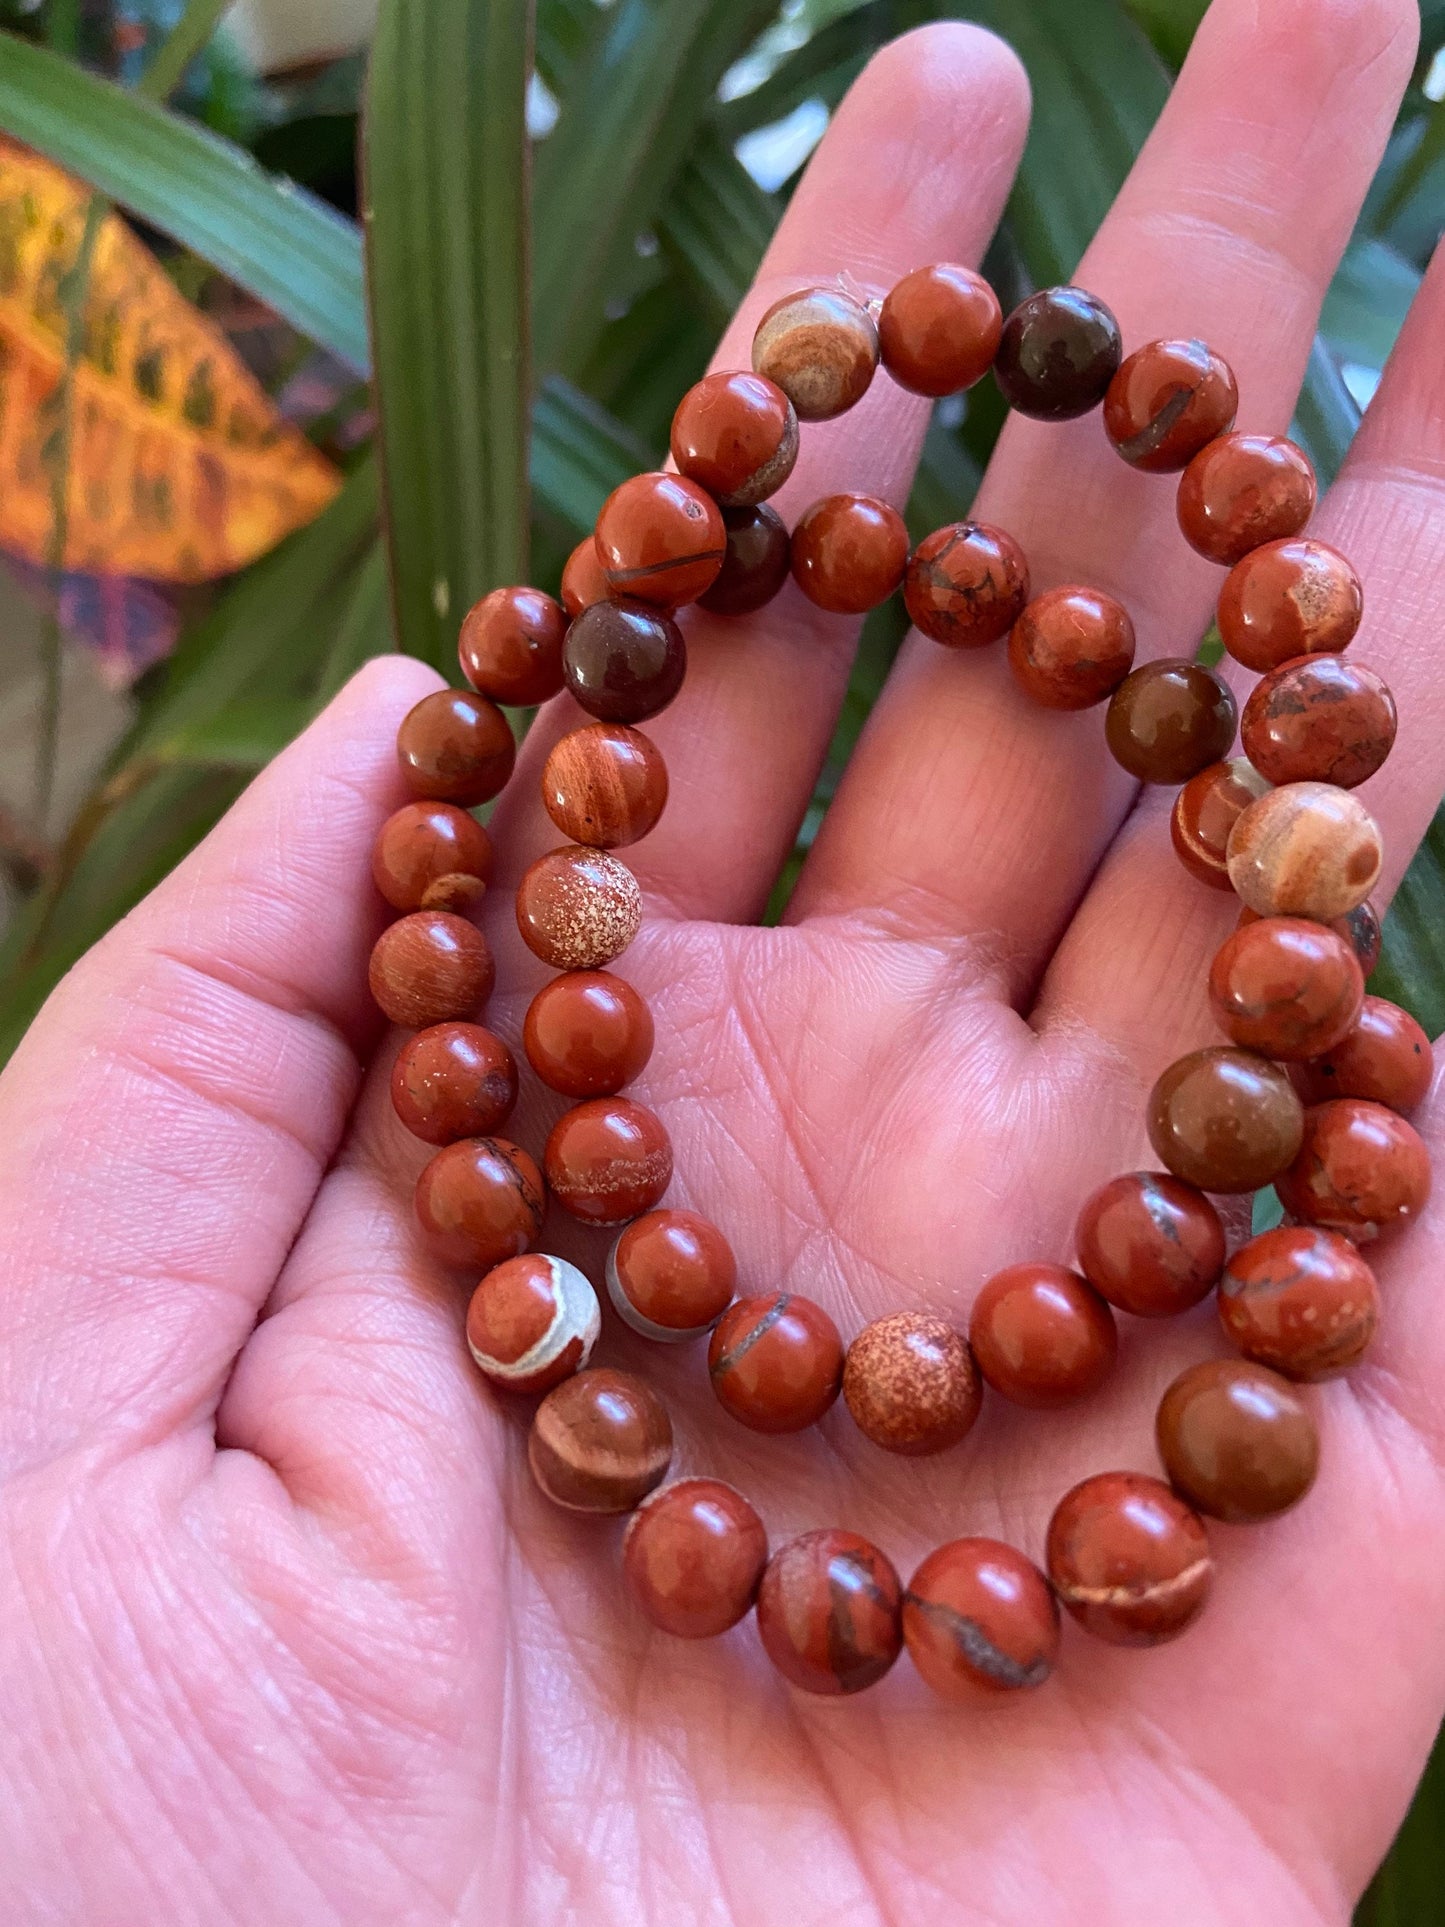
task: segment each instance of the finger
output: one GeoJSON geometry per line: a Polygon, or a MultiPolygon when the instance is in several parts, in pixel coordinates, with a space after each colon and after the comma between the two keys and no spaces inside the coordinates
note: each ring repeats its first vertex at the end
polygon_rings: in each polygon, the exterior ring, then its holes
{"type": "MultiPolygon", "coordinates": [[[[1324,292],[1381,152],[1411,62],[1416,9],[1405,0],[1287,0],[1263,9],[1250,0],[1215,0],[1167,106],[1077,277],[1118,312],[1127,345],[1167,335],[1204,336],[1227,358],[1239,376],[1241,427],[1275,431],[1287,424],[1324,292]]],[[[923,936],[961,934],[995,962],[1014,996],[1026,994],[1129,805],[1134,788],[1107,756],[1099,711],[1062,715],[1041,710],[1015,687],[1001,649],[961,657],[916,635],[908,641],[824,824],[789,915],[866,911],[923,936]]],[[[1016,534],[1030,559],[1035,592],[1066,580],[1094,584],[1117,596],[1135,617],[1140,657],[1193,651],[1221,582],[1218,568],[1189,551],[1176,526],[1174,478],[1137,474],[1116,457],[1095,414],[1061,426],[1011,419],[974,512],[1016,534]]]]}

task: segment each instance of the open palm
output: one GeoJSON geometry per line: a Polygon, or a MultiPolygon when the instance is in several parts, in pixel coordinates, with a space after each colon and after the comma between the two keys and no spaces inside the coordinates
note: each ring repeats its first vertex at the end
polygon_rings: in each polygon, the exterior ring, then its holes
{"type": "MultiPolygon", "coordinates": [[[[747,1630],[698,1646],[652,1634],[620,1592],[615,1529],[552,1511],[524,1473],[524,1408],[485,1391],[459,1337],[467,1282],[437,1270],[414,1232],[408,1194],[424,1155],[390,1116],[363,985],[382,910],[367,881],[369,842],[401,794],[390,741],[431,673],[399,659],[368,668],[169,882],[72,973],[0,1082],[0,1578],[2,1917],[94,1923],[900,1921],[1287,1923],[1343,1920],[1399,1817],[1445,1700],[1445,1325],[1432,1302],[1443,1234],[1438,1210],[1380,1258],[1387,1321],[1368,1364],[1318,1395],[1325,1469],[1308,1503],[1270,1530],[1212,1529],[1221,1572],[1207,1617],[1177,1646],[1121,1653],[1068,1628],[1057,1677],[1028,1701],[966,1713],[934,1702],[905,1665],[864,1700],[815,1702],[783,1687],[747,1630]]],[[[674,1194],[724,1225],[751,1290],[792,1285],[824,1301],[846,1331],[889,1308],[932,1307],[961,1322],[983,1277],[1020,1258],[1064,1259],[1081,1197],[1142,1157],[1141,1096],[1166,1061],[1209,1036],[1200,980],[1233,908],[1186,877],[1167,846],[1167,795],[1138,796],[1105,756],[1098,716],[1042,713],[1014,691],[997,650],[963,658],[911,638],[873,715],[780,930],[753,927],[809,796],[845,685],[854,629],[786,594],[749,624],[691,618],[688,687],[652,732],[673,772],[670,812],[636,857],[651,917],[623,967],[655,1003],[660,1039],[642,1090],[674,1135],[674,1194]]],[[[1216,0],[1171,103],[1078,277],[1115,307],[1129,341],[1202,334],[1239,373],[1242,427],[1286,424],[1320,301],[1384,142],[1414,51],[1410,0],[1216,0]]],[[[836,1413],[812,1434],[765,1442],[733,1425],[707,1395],[698,1347],[657,1350],[609,1324],[600,1356],[646,1372],[675,1413],[679,1469],[732,1478],[760,1504],[772,1535],[837,1523],[877,1538],[903,1571],[939,1540],[981,1531],[1038,1553],[1052,1503],[1087,1472],[1153,1464],[1150,1415],[1166,1380],[1220,1345],[1209,1307],[1165,1326],[1127,1321],[1111,1386],[1083,1411],[1025,1415],[993,1401],[964,1448],[927,1462],[887,1460],[836,1413]]],[[[928,260],[976,260],[999,214],[1025,130],[1026,88],[1011,54],[974,28],[936,27],[885,50],[839,112],[718,362],[744,366],[753,317],[780,292],[845,271],[871,293],[928,260]]],[[[1395,882],[1445,786],[1445,683],[1433,666],[1445,572],[1445,274],[1436,266],[1318,529],[1355,559],[1367,587],[1361,657],[1389,676],[1405,719],[1394,757],[1365,795],[1385,827],[1395,882]]],[[[1130,607],[1145,655],[1191,650],[1220,580],[1177,536],[1171,485],[1126,470],[1091,419],[1057,429],[1011,421],[977,508],[1023,541],[1037,587],[1084,580],[1130,607]]],[[[858,411],[806,436],[784,515],[836,487],[905,496],[925,411],[882,377],[858,411]]],[[[509,883],[549,840],[535,776],[566,715],[545,713],[495,822],[505,870],[486,911],[502,984],[489,1020],[513,1040],[540,973],[511,928],[509,883]]],[[[553,1217],[543,1243],[597,1271],[603,1244],[553,1217]]],[[[556,1103],[532,1086],[512,1131],[535,1150],[556,1103]]]]}

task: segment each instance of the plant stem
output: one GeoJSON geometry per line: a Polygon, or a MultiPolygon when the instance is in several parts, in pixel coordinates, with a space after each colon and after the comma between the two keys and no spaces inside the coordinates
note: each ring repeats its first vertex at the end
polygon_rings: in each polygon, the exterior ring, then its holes
{"type": "Polygon", "coordinates": [[[175,91],[189,68],[211,39],[231,0],[190,0],[180,19],[164,40],[136,85],[135,92],[150,100],[163,102],[175,91]]]}
{"type": "Polygon", "coordinates": [[[45,22],[46,40],[53,51],[73,59],[78,55],[79,36],[80,0],[50,0],[45,22]]]}

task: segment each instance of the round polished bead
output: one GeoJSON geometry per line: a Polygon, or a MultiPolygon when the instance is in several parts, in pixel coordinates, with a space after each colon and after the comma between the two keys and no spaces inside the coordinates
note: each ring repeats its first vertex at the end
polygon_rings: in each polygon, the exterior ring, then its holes
{"type": "Polygon", "coordinates": [[[1213,1561],[1203,1520],[1161,1481],[1135,1472],[1112,1472],[1090,1477],[1068,1491],[1057,1507],[1048,1527],[1046,1560],[1049,1576],[1063,1605],[1088,1632],[1113,1644],[1146,1646],[1162,1643],[1183,1633],[1202,1610],[1213,1579],[1213,1561]]]}
{"type": "Polygon", "coordinates": [[[875,1320],[858,1333],[846,1350],[841,1391],[853,1419],[865,1436],[885,1450],[908,1456],[933,1455],[959,1442],[972,1428],[981,1405],[981,1386],[966,1339],[944,1320],[927,1314],[903,1311],[875,1320]]]}
{"type": "Polygon", "coordinates": [[[1094,1288],[1115,1307],[1140,1317],[1172,1316],[1200,1302],[1216,1284],[1226,1260],[1226,1236],[1218,1213],[1203,1192],[1173,1176],[1156,1172],[1134,1172],[1111,1179],[1086,1201],[1076,1225],[1076,1242],[1080,1268],[1094,1288]]]}
{"type": "Polygon", "coordinates": [[[1274,1517],[1297,1503],[1314,1483],[1319,1457],[1318,1431],[1308,1406],[1290,1383],[1264,1367],[1243,1360],[1215,1359],[1195,1364],[1174,1380],[1163,1395],[1156,1418],[1156,1436],[1161,1459],[1174,1488],[1201,1513],[1232,1523],[1251,1523],[1274,1517]]]}
{"type": "Polygon", "coordinates": [[[901,517],[888,503],[862,494],[846,493],[823,497],[804,512],[794,528],[791,544],[791,573],[806,596],[819,607],[834,613],[863,613],[884,601],[900,585],[908,558],[908,533],[901,517]]]}
{"type": "Polygon", "coordinates": [[[1295,1161],[1275,1180],[1281,1203],[1293,1217],[1340,1233],[1357,1242],[1368,1242],[1407,1223],[1423,1208],[1432,1186],[1430,1160],[1423,1140],[1407,1120],[1384,1105],[1357,1098],[1337,1098],[1312,1106],[1305,1112],[1303,1141],[1295,1161]]]}
{"type": "Polygon", "coordinates": [[[1306,1225],[1277,1227],[1250,1240],[1232,1256],[1221,1280],[1218,1303],[1225,1336],[1248,1358],[1294,1379],[1312,1382],[1351,1367],[1366,1351],[1378,1322],[1378,1295],[1373,1273],[1350,1241],[1329,1230],[1306,1225]]]}
{"type": "Polygon", "coordinates": [[[1354,1026],[1333,1048],[1303,1067],[1299,1083],[1307,1105],[1339,1098],[1367,1099],[1405,1114],[1417,1107],[1428,1093],[1433,1075],[1433,1050],[1425,1031],[1409,1013],[1384,998],[1366,995],[1354,1026]]]}
{"type": "Polygon", "coordinates": [[[1256,1190],[1270,1183],[1296,1157],[1303,1134],[1303,1108],[1285,1071],[1255,1053],[1223,1045],[1194,1051],[1172,1064],[1158,1079],[1148,1099],[1148,1133],[1156,1154],[1173,1174],[1204,1191],[1226,1194],[1256,1190]]]}
{"type": "Polygon", "coordinates": [[[1297,445],[1282,437],[1234,432],[1211,441],[1189,463],[1178,485],[1177,522],[1190,545],[1209,560],[1232,566],[1257,547],[1298,534],[1313,513],[1317,492],[1315,473],[1309,459],[1297,445]]]}
{"type": "Polygon", "coordinates": [[[1217,610],[1218,627],[1227,652],[1246,667],[1263,674],[1298,656],[1344,651],[1359,628],[1363,607],[1361,583],[1350,562],[1334,548],[1313,538],[1297,537],[1269,542],[1251,550],[1231,570],[1222,587],[1217,610]]]}
{"type": "Polygon", "coordinates": [[[760,1433],[786,1433],[801,1430],[817,1422],[833,1404],[840,1391],[844,1353],[836,1325],[820,1305],[797,1294],[778,1292],[734,1301],[713,1330],[708,1352],[709,1379],[720,1403],[739,1422],[760,1433]]]}
{"type": "Polygon", "coordinates": [[[610,1096],[640,1075],[650,1058],[654,1041],[654,1024],[648,1004],[632,985],[606,971],[570,971],[545,984],[532,1000],[524,1020],[523,1045],[530,1065],[545,1085],[571,1098],[610,1096]]]}
{"type": "MultiPolygon", "coordinates": [[[[1350,912],[1327,920],[1326,927],[1343,937],[1350,945],[1360,964],[1362,973],[1366,980],[1379,961],[1382,947],[1383,934],[1379,914],[1368,900],[1350,912]]],[[[1241,906],[1236,928],[1243,928],[1260,918],[1260,913],[1246,906],[1241,906]]]]}
{"type": "Polygon", "coordinates": [[[573,620],[563,644],[563,670],[568,689],[583,710],[602,721],[636,725],[666,709],[681,689],[686,671],[686,650],[681,631],[668,614],[634,600],[593,602],[573,620]]]}
{"type": "Polygon", "coordinates": [[[869,311],[840,287],[804,289],[779,300],[766,311],[758,324],[752,347],[752,369],[777,385],[788,397],[801,421],[819,421],[834,418],[855,405],[867,390],[878,364],[879,349],[877,329],[869,311]]]}
{"type": "Polygon", "coordinates": [[[1149,343],[1126,358],[1110,383],[1102,405],[1105,431],[1118,453],[1133,467],[1152,474],[1180,470],[1210,441],[1232,428],[1238,403],[1237,382],[1228,364],[1199,339],[1162,339],[1149,343]]]}
{"type": "Polygon", "coordinates": [[[590,1281],[575,1266],[548,1255],[527,1253],[506,1260],[487,1273],[472,1295],[466,1319],[466,1338],[472,1357],[485,1376],[495,1384],[517,1393],[540,1393],[586,1367],[600,1332],[600,1308],[590,1281]]]}
{"type": "Polygon", "coordinates": [[[514,1109],[518,1088],[517,1068],[510,1049],[493,1032],[474,1024],[453,1022],[436,1025],[409,1038],[394,1062],[390,1087],[394,1108],[403,1125],[418,1138],[435,1145],[445,1145],[463,1138],[489,1136],[501,1126],[514,1109]]]}
{"type": "Polygon", "coordinates": [[[562,971],[597,970],[623,953],[636,935],[641,923],[641,892],[631,869],[607,852],[570,845],[538,858],[524,874],[517,890],[517,923],[527,945],[545,964],[562,971]]]}
{"type": "Polygon", "coordinates": [[[808,1692],[829,1696],[856,1693],[877,1682],[891,1668],[901,1648],[901,1589],[896,1571],[883,1553],[869,1541],[849,1531],[824,1529],[806,1533],[784,1544],[767,1563],[757,1601],[757,1625],[762,1644],[776,1667],[791,1684],[808,1692]]]}
{"type": "Polygon", "coordinates": [[[531,706],[547,701],[562,689],[561,649],[568,619],[561,605],[552,597],[531,587],[506,587],[493,590],[473,606],[462,622],[458,649],[460,665],[468,683],[495,702],[515,706],[531,706]]]}
{"type": "Polygon", "coordinates": [[[404,718],[397,733],[398,757],[404,777],[413,794],[472,808],[498,795],[513,772],[516,745],[512,730],[501,710],[488,698],[473,692],[441,689],[421,699],[404,718]]]}
{"type": "Polygon", "coordinates": [[[909,391],[937,399],[970,388],[988,371],[998,347],[1003,322],[998,299],[988,282],[968,268],[948,263],[915,269],[896,283],[883,302],[878,324],[881,361],[894,380],[909,391]]]}
{"type": "Polygon", "coordinates": [[[1393,745],[1397,726],[1396,705],[1387,684],[1373,671],[1361,664],[1330,655],[1295,658],[1266,675],[1251,693],[1241,719],[1241,743],[1252,764],[1274,785],[1316,780],[1349,790],[1364,782],[1383,765],[1393,745]]]}
{"type": "Polygon", "coordinates": [[[544,1168],[552,1194],[570,1214],[590,1224],[615,1226],[654,1208],[672,1179],[673,1157],[670,1139],[657,1114],[630,1100],[615,1096],[586,1100],[563,1114],[550,1131],[544,1151],[544,1168]]]}
{"type": "Polygon", "coordinates": [[[561,579],[561,600],[567,615],[574,619],[593,604],[611,599],[612,593],[598,553],[594,534],[589,532],[573,549],[564,567],[561,579]]]}
{"type": "Polygon", "coordinates": [[[622,1230],[606,1261],[606,1282],[611,1301],[626,1324],[653,1340],[674,1342],[695,1338],[710,1330],[731,1303],[736,1285],[736,1263],[730,1246],[720,1230],[699,1215],[681,1210],[658,1210],[639,1218],[622,1230]]]}
{"type": "Polygon", "coordinates": [[[1114,1364],[1117,1346],[1116,1324],[1109,1306],[1082,1276],[1059,1265],[1032,1262],[1013,1265],[994,1275],[980,1291],[971,1315],[969,1339],[978,1368],[989,1385],[1013,1403],[1037,1409],[1059,1408],[1087,1397],[1101,1385],[1114,1364]]]}
{"type": "Polygon", "coordinates": [[[1174,850],[1189,873],[1211,887],[1226,891],[1232,890],[1227,864],[1228,838],[1239,815],[1271,786],[1244,757],[1237,757],[1208,765],[1180,789],[1171,813],[1170,830],[1174,850]]]}
{"type": "Polygon", "coordinates": [[[768,1554],[766,1531],[753,1505],[730,1485],[710,1478],[688,1478],[665,1485],[646,1497],[627,1521],[622,1542],[623,1575],[630,1594],[648,1620],[662,1631],[686,1639],[718,1636],[739,1622],[754,1604],[768,1554]]]}
{"type": "Polygon", "coordinates": [[[995,377],[1006,401],[1019,413],[1042,420],[1058,421],[1082,415],[1101,403],[1121,363],[1121,338],[1117,321],[1106,305],[1081,288],[1063,286],[1042,290],[1026,298],[1004,321],[994,365],[995,377]]]}
{"type": "Polygon", "coordinates": [[[905,573],[904,598],[910,620],[924,634],[948,647],[983,647],[1008,634],[1029,600],[1029,569],[1021,548],[1007,532],[978,523],[963,522],[945,525],[924,538],[909,557],[905,573]]]}
{"type": "Polygon", "coordinates": [[[791,574],[791,539],[783,519],[765,503],[753,507],[724,510],[725,550],[722,567],[711,588],[699,600],[698,606],[715,615],[736,618],[756,611],[774,598],[791,574]]]}
{"type": "Polygon", "coordinates": [[[558,829],[578,843],[608,849],[630,845],[647,835],[659,820],[668,796],[668,775],[662,755],[650,738],[629,726],[597,722],[571,732],[556,743],[549,754],[542,775],[542,796],[547,812],[558,829]]]}
{"type": "Polygon", "coordinates": [[[1134,624],[1123,606],[1106,594],[1086,587],[1067,585],[1044,592],[1026,605],[1009,636],[1008,657],[1013,674],[1027,695],[1045,707],[1067,710],[1085,709],[1107,698],[1130,671],[1135,651],[1134,624]]]}
{"type": "Polygon", "coordinates": [[[1263,918],[1235,931],[1217,951],[1209,974],[1209,995],[1215,1019],[1234,1043],[1285,1061],[1301,1061],[1319,1055],[1340,1041],[1356,1021],[1363,999],[1363,976],[1353,950],[1345,939],[1325,926],[1296,918],[1263,918]]]}
{"type": "Polygon", "coordinates": [[[415,1204],[418,1220],[438,1256],[446,1263],[483,1272],[527,1250],[540,1232],[546,1207],[542,1175],[529,1155],[517,1145],[496,1137],[459,1141],[438,1151],[422,1171],[416,1185],[415,1204]]]}
{"type": "Polygon", "coordinates": [[[605,1516],[629,1511],[664,1480],[671,1461],[673,1437],[668,1411],[648,1385],[630,1374],[607,1368],[593,1368],[565,1379],[548,1393],[534,1414],[528,1444],[529,1465],[537,1486],[550,1500],[569,1510],[605,1516]]]}
{"type": "Polygon", "coordinates": [[[709,374],[686,393],[674,416],[671,431],[671,455],[680,472],[703,489],[723,508],[743,508],[759,504],[783,486],[794,468],[799,445],[798,419],[792,404],[778,385],[757,374],[736,371],[709,374]]]}
{"type": "Polygon", "coordinates": [[[1244,904],[1262,916],[1295,915],[1327,923],[1361,906],[1379,878],[1384,853],[1377,824],[1355,796],[1324,783],[1302,782],[1271,790],[1243,811],[1230,834],[1227,859],[1231,883],[1244,904]]]}
{"type": "Polygon", "coordinates": [[[372,874],[379,892],[394,909],[404,912],[435,909],[455,911],[470,909],[480,902],[493,868],[493,852],[488,832],[467,812],[449,803],[421,801],[404,805],[389,817],[379,833],[372,855],[372,874]]]}
{"type": "Polygon", "coordinates": [[[1183,783],[1227,756],[1235,734],[1237,711],[1232,691],[1214,671],[1194,661],[1165,658],[1149,662],[1132,671],[1113,692],[1105,718],[1105,740],[1117,763],[1141,782],[1161,784],[1183,783]]]}
{"type": "Polygon", "coordinates": [[[657,472],[630,477],[611,492],[598,515],[594,540],[612,593],[670,610],[697,599],[714,581],[723,559],[724,537],[721,511],[706,491],[683,476],[657,472]]]}
{"type": "Polygon", "coordinates": [[[1008,1544],[984,1538],[965,1538],[942,1545],[929,1554],[912,1576],[903,1595],[902,1630],[909,1656],[926,1684],[947,1701],[967,1703],[1041,1685],[1051,1674],[1059,1642],[1059,1610],[1049,1583],[1033,1564],[1008,1544]]]}
{"type": "Polygon", "coordinates": [[[381,933],[370,955],[368,978],[373,999],[391,1023],[414,1029],[473,1017],[487,1001],[495,980],[495,967],[483,933],[464,918],[442,911],[417,911],[398,920],[381,933]]]}

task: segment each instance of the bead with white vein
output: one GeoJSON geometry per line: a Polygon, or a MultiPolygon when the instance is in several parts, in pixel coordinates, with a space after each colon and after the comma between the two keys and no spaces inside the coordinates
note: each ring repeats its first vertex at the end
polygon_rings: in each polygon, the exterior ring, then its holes
{"type": "Polygon", "coordinates": [[[543,1392],[585,1367],[600,1333],[600,1310],[596,1293],[586,1276],[572,1264],[544,1254],[528,1253],[504,1261],[485,1275],[472,1296],[466,1323],[467,1343],[475,1361],[486,1378],[512,1392],[543,1392]]]}

